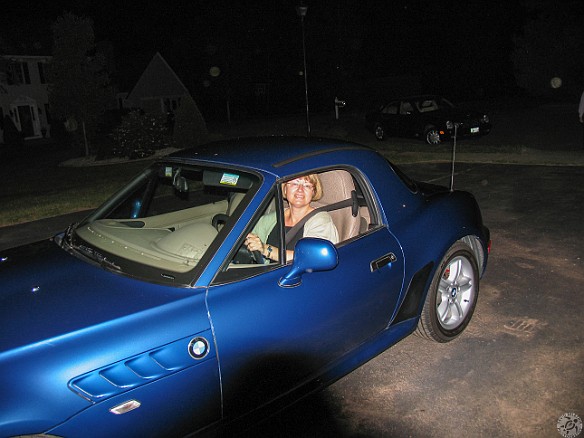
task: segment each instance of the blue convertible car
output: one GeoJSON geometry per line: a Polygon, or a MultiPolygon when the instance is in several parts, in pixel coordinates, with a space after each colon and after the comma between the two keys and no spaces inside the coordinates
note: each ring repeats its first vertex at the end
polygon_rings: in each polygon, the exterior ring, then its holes
{"type": "MultiPolygon", "coordinates": [[[[477,203],[471,194],[410,180],[378,153],[360,145],[329,140],[290,138],[266,138],[226,141],[176,153],[153,164],[82,221],[52,239],[0,253],[0,436],[43,435],[67,437],[122,436],[180,436],[223,428],[276,406],[281,406],[335,381],[413,332],[442,343],[456,338],[470,321],[479,294],[479,280],[486,267],[490,241],[477,203]],[[308,174],[317,174],[323,191],[311,207],[330,216],[339,236],[336,242],[296,234],[293,259],[283,249],[295,230],[285,228],[286,203],[283,185],[308,174]],[[245,240],[268,215],[273,221],[275,257],[250,250],[245,240]]],[[[309,191],[311,184],[299,182],[295,188],[309,191]]]]}

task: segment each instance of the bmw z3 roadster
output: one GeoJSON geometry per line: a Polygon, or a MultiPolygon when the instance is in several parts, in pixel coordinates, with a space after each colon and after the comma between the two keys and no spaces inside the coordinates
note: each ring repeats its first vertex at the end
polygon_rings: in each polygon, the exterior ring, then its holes
{"type": "Polygon", "coordinates": [[[159,159],[89,215],[52,239],[0,252],[0,436],[37,435],[66,437],[145,436],[181,436],[222,429],[277,405],[281,407],[342,377],[414,332],[433,341],[448,342],[460,335],[470,322],[479,294],[479,282],[487,266],[490,238],[472,194],[411,180],[378,153],[361,145],[333,140],[275,137],[216,142],[159,159]]]}

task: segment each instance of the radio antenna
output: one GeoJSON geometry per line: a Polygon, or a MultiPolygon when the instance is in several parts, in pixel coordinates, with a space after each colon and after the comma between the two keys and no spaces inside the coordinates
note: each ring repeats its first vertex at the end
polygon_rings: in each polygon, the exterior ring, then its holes
{"type": "Polygon", "coordinates": [[[459,128],[459,123],[455,123],[454,126],[454,138],[452,152],[451,174],[450,189],[451,193],[454,189],[454,180],[455,164],[456,152],[457,136],[458,126],[459,128]]]}

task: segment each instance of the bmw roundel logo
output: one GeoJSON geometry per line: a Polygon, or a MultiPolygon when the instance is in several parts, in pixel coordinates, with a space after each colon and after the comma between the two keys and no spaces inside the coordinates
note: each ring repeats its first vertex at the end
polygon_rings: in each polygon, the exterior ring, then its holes
{"type": "Polygon", "coordinates": [[[204,338],[200,337],[196,337],[191,340],[188,347],[188,351],[191,357],[198,360],[204,358],[208,354],[209,350],[209,346],[208,341],[204,338]]]}

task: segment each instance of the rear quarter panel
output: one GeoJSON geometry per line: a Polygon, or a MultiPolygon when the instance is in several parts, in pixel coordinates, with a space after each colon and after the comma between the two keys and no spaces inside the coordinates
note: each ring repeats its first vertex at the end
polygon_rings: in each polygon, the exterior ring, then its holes
{"type": "MultiPolygon", "coordinates": [[[[431,261],[437,264],[453,243],[465,236],[470,235],[480,237],[484,246],[487,238],[483,224],[480,209],[473,195],[463,191],[450,191],[445,187],[438,187],[432,190],[421,189],[413,190],[404,184],[388,163],[382,160],[369,160],[362,168],[378,198],[384,222],[401,244],[405,259],[406,271],[406,284],[417,271],[431,261]]],[[[486,264],[486,247],[483,248],[486,264]]]]}

